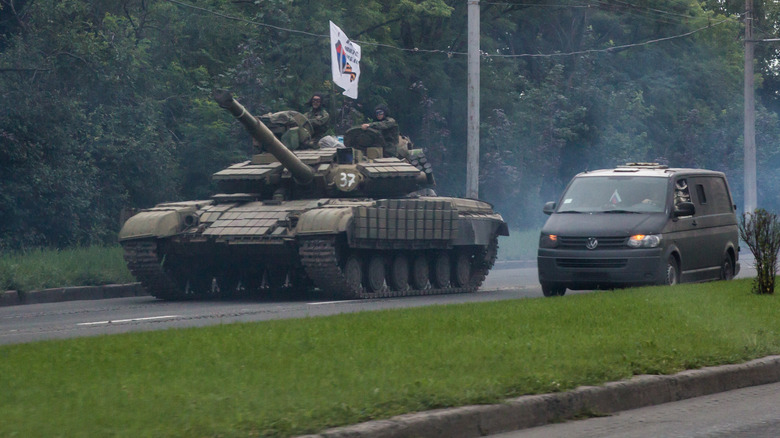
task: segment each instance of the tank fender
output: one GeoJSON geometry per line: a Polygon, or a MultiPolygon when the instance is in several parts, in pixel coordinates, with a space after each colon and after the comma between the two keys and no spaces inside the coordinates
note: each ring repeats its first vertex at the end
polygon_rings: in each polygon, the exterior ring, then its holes
{"type": "Polygon", "coordinates": [[[306,211],[300,215],[296,229],[296,235],[327,234],[337,234],[347,231],[353,216],[353,211],[352,207],[340,207],[336,208],[318,208],[306,211]]]}
{"type": "Polygon", "coordinates": [[[120,231],[118,237],[120,241],[139,238],[154,237],[159,238],[171,236],[180,232],[185,228],[197,222],[197,206],[184,206],[161,209],[157,208],[141,212],[131,217],[125,222],[120,231]]]}
{"type": "Polygon", "coordinates": [[[457,236],[452,244],[457,245],[487,245],[491,243],[495,235],[508,235],[508,228],[505,222],[486,217],[477,218],[473,217],[462,218],[458,219],[458,227],[457,236]]]}

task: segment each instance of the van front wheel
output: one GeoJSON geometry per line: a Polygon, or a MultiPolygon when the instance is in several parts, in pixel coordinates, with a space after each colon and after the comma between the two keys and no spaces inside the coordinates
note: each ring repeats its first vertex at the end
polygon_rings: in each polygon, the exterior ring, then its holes
{"type": "Polygon", "coordinates": [[[674,256],[670,255],[667,261],[665,272],[666,273],[665,278],[664,284],[672,286],[679,283],[679,270],[676,258],[674,256]]]}
{"type": "Polygon", "coordinates": [[[547,283],[541,283],[543,295],[546,297],[562,296],[565,294],[566,288],[564,287],[547,283]]]}

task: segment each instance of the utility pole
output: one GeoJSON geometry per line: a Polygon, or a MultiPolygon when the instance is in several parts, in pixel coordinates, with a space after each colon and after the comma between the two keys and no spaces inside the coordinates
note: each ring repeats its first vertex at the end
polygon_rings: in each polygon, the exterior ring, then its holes
{"type": "Polygon", "coordinates": [[[753,33],[753,0],[746,0],[745,23],[745,48],[744,71],[744,183],[744,202],[743,213],[753,213],[757,206],[757,184],[755,130],[754,76],[753,71],[754,48],[753,33]]]}
{"type": "Polygon", "coordinates": [[[479,0],[467,0],[468,26],[468,80],[467,84],[468,112],[467,135],[467,152],[466,197],[476,199],[479,195],[479,153],[480,95],[480,46],[479,42],[480,32],[480,21],[479,0]]]}

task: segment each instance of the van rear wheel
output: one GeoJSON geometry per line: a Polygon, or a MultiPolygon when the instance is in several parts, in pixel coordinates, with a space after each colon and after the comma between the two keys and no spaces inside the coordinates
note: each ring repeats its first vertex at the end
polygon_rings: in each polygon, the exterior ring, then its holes
{"type": "Polygon", "coordinates": [[[734,263],[730,254],[726,254],[722,262],[721,269],[721,280],[732,280],[734,277],[734,263]]]}

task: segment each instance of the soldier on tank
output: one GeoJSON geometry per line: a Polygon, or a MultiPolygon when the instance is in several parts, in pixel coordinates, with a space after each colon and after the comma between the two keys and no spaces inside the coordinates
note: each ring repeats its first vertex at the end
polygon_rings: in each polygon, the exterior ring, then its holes
{"type": "Polygon", "coordinates": [[[335,130],[338,135],[343,135],[351,128],[362,125],[365,121],[365,117],[361,111],[362,107],[360,103],[350,98],[346,97],[343,102],[342,107],[338,109],[335,130]]]}
{"type": "Polygon", "coordinates": [[[326,135],[330,118],[329,114],[323,107],[323,97],[321,93],[314,93],[308,102],[310,109],[304,115],[309,121],[313,129],[312,136],[311,134],[313,144],[317,144],[320,139],[326,135]]]}
{"type": "MultiPolygon", "coordinates": [[[[312,141],[312,133],[314,130],[306,116],[296,111],[288,110],[264,114],[258,117],[285,146],[291,150],[306,149],[318,149],[319,147],[316,141],[312,141]]],[[[253,145],[262,152],[264,147],[253,138],[253,145]]]]}
{"type": "Polygon", "coordinates": [[[397,123],[389,114],[388,108],[384,105],[378,105],[375,109],[375,115],[376,121],[369,123],[365,123],[361,125],[361,129],[372,129],[380,132],[385,141],[384,156],[395,157],[398,155],[399,132],[399,128],[397,123]]]}

